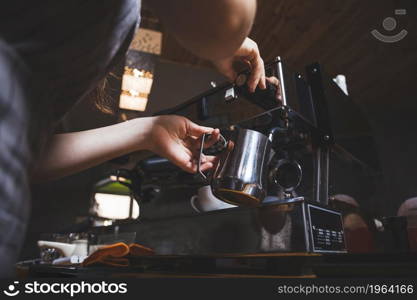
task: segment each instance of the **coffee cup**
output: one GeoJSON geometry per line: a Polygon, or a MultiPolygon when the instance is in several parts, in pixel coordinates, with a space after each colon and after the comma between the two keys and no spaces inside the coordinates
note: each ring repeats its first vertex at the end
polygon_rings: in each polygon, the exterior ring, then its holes
{"type": "Polygon", "coordinates": [[[197,195],[192,196],[190,200],[190,204],[195,211],[200,213],[205,212],[224,209],[236,207],[235,205],[229,204],[219,199],[213,195],[210,185],[199,187],[197,195]]]}

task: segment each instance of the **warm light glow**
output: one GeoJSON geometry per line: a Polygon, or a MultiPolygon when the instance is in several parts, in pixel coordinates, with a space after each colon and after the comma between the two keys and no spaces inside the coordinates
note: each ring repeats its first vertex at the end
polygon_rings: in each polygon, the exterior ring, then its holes
{"type": "MultiPolygon", "coordinates": [[[[95,197],[95,205],[93,209],[93,213],[100,217],[108,219],[125,219],[129,217],[129,213],[130,203],[131,199],[129,195],[122,195],[101,193],[97,193],[93,196],[95,197]]],[[[132,218],[138,218],[139,214],[139,206],[136,200],[133,200],[132,218]]]]}
{"type": "Polygon", "coordinates": [[[151,89],[153,80],[152,78],[138,77],[129,74],[125,74],[123,75],[122,84],[122,90],[125,91],[129,91],[133,90],[137,92],[138,93],[142,93],[149,94],[151,89]]]}
{"type": "Polygon", "coordinates": [[[119,107],[123,109],[141,111],[145,111],[148,99],[149,93],[150,93],[153,81],[153,74],[150,72],[148,72],[134,68],[125,67],[125,71],[122,80],[122,92],[120,96],[119,107]]]}
{"type": "Polygon", "coordinates": [[[114,181],[125,182],[127,181],[127,179],[123,177],[119,177],[115,175],[110,175],[110,180],[114,181]]]}
{"type": "Polygon", "coordinates": [[[145,111],[148,99],[147,98],[135,97],[129,95],[123,94],[121,94],[120,99],[119,107],[122,109],[132,110],[141,111],[145,111]]]}

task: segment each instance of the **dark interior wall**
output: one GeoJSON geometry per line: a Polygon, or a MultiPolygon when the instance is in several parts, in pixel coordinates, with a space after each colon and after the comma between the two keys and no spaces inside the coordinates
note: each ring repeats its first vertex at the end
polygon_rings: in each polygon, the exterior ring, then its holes
{"type": "Polygon", "coordinates": [[[154,81],[147,107],[145,112],[136,114],[139,116],[147,116],[159,111],[179,104],[195,96],[211,87],[210,82],[222,83],[227,79],[214,70],[197,66],[185,65],[167,61],[161,60],[156,66],[155,71],[158,77],[154,81]]]}

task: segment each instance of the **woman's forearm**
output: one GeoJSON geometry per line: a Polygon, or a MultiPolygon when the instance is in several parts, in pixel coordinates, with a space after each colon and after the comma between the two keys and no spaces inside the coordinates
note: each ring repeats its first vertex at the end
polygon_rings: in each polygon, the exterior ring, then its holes
{"type": "Polygon", "coordinates": [[[35,162],[35,167],[31,177],[36,182],[49,180],[58,178],[78,172],[125,154],[140,150],[148,149],[149,135],[150,134],[154,117],[135,119],[114,125],[85,131],[61,134],[57,134],[52,137],[40,159],[35,162]]]}

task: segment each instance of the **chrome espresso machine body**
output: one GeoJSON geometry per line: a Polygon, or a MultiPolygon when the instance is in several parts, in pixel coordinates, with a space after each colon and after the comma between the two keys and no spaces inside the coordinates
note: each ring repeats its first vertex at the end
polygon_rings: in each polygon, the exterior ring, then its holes
{"type": "MultiPolygon", "coordinates": [[[[347,251],[342,221],[342,213],[329,207],[329,198],[336,194],[357,193],[356,198],[367,197],[360,194],[369,194],[372,161],[354,146],[357,141],[363,144],[364,136],[369,137],[369,126],[360,111],[332,80],[327,80],[318,63],[306,67],[305,76],[284,70],[279,57],[266,65],[267,89],[249,93],[246,84],[249,73],[241,73],[234,84],[225,84],[214,88],[178,106],[159,113],[182,115],[200,124],[219,128],[227,140],[236,129],[251,129],[271,138],[271,148],[266,171],[266,195],[261,204],[254,207],[230,205],[204,211],[196,211],[190,201],[206,183],[198,174],[186,174],[162,158],[154,157],[141,161],[133,171],[142,179],[141,188],[140,216],[138,220],[123,225],[121,230],[137,232],[138,241],[155,249],[157,254],[183,255],[203,255],[290,252],[327,253],[343,253],[347,251]],[[343,113],[335,117],[331,114],[333,107],[343,113]]],[[[206,153],[216,154],[216,145],[206,153]]]]}

